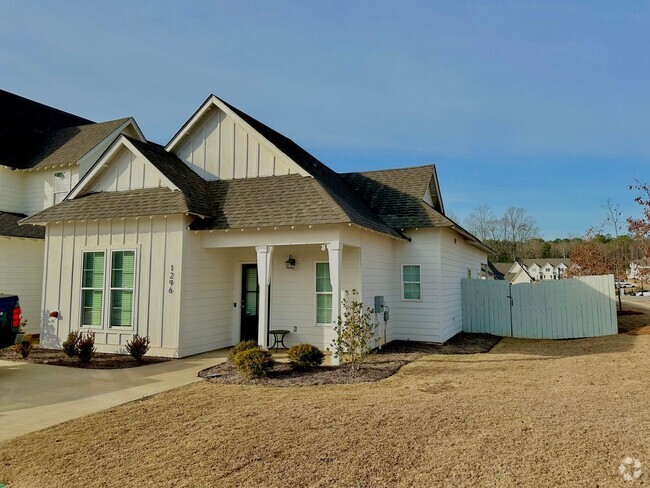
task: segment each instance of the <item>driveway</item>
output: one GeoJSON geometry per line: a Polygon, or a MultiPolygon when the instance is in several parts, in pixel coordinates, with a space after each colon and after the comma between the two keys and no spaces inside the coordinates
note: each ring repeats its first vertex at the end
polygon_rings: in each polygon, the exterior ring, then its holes
{"type": "Polygon", "coordinates": [[[142,367],[114,370],[95,370],[5,361],[0,361],[0,441],[9,439],[72,419],[198,381],[197,372],[203,369],[226,360],[228,348],[190,357],[142,367]]]}

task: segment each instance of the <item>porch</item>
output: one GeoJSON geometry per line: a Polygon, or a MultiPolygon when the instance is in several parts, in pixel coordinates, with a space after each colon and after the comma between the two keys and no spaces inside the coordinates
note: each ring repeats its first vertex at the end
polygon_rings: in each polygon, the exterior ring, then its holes
{"type": "Polygon", "coordinates": [[[232,231],[192,232],[190,242],[184,243],[187,250],[184,257],[182,299],[187,312],[183,314],[179,341],[182,356],[197,353],[209,346],[213,349],[231,346],[242,340],[256,340],[264,349],[273,344],[273,337],[269,335],[269,330],[281,329],[288,330],[285,341],[287,347],[300,343],[311,343],[323,350],[331,346],[335,336],[334,326],[341,311],[341,300],[346,290],[361,290],[361,247],[331,239],[326,241],[318,232],[312,232],[308,240],[302,232],[292,232],[289,240],[284,232],[277,232],[271,237],[268,232],[232,231]]]}

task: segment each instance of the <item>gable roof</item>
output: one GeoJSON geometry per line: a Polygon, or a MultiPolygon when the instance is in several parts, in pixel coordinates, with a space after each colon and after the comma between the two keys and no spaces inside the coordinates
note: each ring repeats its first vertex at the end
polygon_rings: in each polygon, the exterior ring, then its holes
{"type": "Polygon", "coordinates": [[[163,146],[155,143],[139,141],[128,136],[122,136],[126,139],[155,167],[169,180],[179,189],[186,201],[187,208],[187,212],[203,216],[210,216],[212,209],[208,196],[207,191],[206,181],[202,178],[173,153],[166,151],[163,146]]]}
{"type": "Polygon", "coordinates": [[[65,128],[51,133],[45,137],[39,151],[32,156],[31,160],[24,165],[24,169],[42,169],[47,167],[64,165],[77,162],[104,140],[132,119],[128,117],[106,122],[89,124],[65,128]]]}
{"type": "Polygon", "coordinates": [[[510,270],[513,263],[494,263],[488,260],[488,267],[490,271],[495,277],[497,279],[504,279],[507,274],[510,274],[510,270]]]}
{"type": "Polygon", "coordinates": [[[390,235],[401,237],[400,233],[378,217],[360,197],[350,190],[342,176],[332,170],[293,141],[227,102],[212,94],[205,101],[201,106],[173,137],[165,148],[171,150],[181,137],[204,113],[206,108],[214,104],[226,113],[241,121],[255,132],[265,139],[315,179],[345,213],[348,217],[350,222],[390,235]]]}
{"type": "Polygon", "coordinates": [[[5,212],[0,211],[0,236],[44,239],[45,235],[45,230],[43,227],[33,226],[20,226],[18,222],[25,218],[25,214],[5,212]]]}
{"type": "Polygon", "coordinates": [[[557,258],[542,258],[540,259],[522,259],[518,260],[526,266],[529,267],[535,264],[540,267],[547,265],[545,264],[550,264],[551,266],[556,267],[561,264],[565,264],[568,268],[572,263],[571,259],[557,258]]]}
{"type": "MultiPolygon", "coordinates": [[[[339,174],[332,170],[291,140],[240,110],[212,94],[164,147],[150,142],[141,142],[124,135],[113,144],[126,140],[181,191],[185,201],[185,212],[209,218],[192,223],[192,228],[198,229],[336,223],[350,223],[399,238],[406,238],[401,231],[407,228],[447,226],[465,236],[471,244],[490,252],[476,237],[424,201],[427,190],[433,188],[442,211],[434,165],[361,173],[339,174]],[[172,149],[213,104],[268,142],[311,176],[303,176],[296,174],[249,179],[206,181],[175,155],[172,149]]],[[[66,200],[80,200],[84,186],[95,174],[111,149],[104,155],[71,192],[66,200]]],[[[56,215],[54,211],[45,210],[24,222],[44,222],[56,215]]],[[[119,204],[114,210],[112,217],[124,216],[125,209],[119,204]]],[[[98,198],[94,198],[85,202],[95,202],[98,198]]],[[[128,192],[112,192],[124,195],[128,192]]]]}
{"type": "Polygon", "coordinates": [[[0,90],[0,164],[17,169],[23,169],[31,161],[49,133],[69,127],[80,126],[93,123],[92,121],[19,96],[4,90],[0,90]]]}
{"type": "Polygon", "coordinates": [[[351,190],[357,194],[387,223],[393,227],[400,229],[419,227],[452,226],[454,222],[435,210],[428,204],[423,199],[434,173],[434,165],[425,165],[416,167],[342,174],[343,179],[348,183],[351,190]]]}

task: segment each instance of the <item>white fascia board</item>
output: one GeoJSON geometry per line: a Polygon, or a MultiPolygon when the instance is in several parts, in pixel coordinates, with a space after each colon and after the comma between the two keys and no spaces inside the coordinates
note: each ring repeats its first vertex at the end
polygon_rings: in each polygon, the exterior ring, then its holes
{"type": "Polygon", "coordinates": [[[165,151],[171,152],[177,145],[182,138],[189,133],[198,122],[215,103],[214,99],[216,98],[213,94],[205,100],[205,101],[193,115],[188,119],[167,144],[165,147],[165,151]]]}
{"type": "MultiPolygon", "coordinates": [[[[66,197],[64,200],[71,200],[77,197],[86,187],[103,169],[108,161],[123,147],[125,147],[135,154],[151,164],[148,160],[124,135],[120,135],[109,147],[93,166],[66,197]]],[[[156,168],[162,179],[171,190],[180,190],[168,179],[156,168]]],[[[156,167],[152,164],[154,168],[156,167]]]]}
{"type": "Polygon", "coordinates": [[[444,206],[442,195],[440,188],[436,165],[434,163],[433,177],[435,185],[435,189],[437,194],[441,210],[443,215],[445,215],[445,211],[444,206]]]}
{"type": "Polygon", "coordinates": [[[192,129],[214,105],[221,110],[238,124],[246,128],[251,134],[259,139],[261,143],[277,155],[281,155],[303,171],[310,177],[314,177],[309,172],[305,170],[295,161],[265,137],[256,130],[247,122],[234,112],[221,100],[216,95],[211,95],[187,122],[181,128],[165,147],[166,151],[171,152],[175,148],[185,135],[187,135],[192,129]]]}

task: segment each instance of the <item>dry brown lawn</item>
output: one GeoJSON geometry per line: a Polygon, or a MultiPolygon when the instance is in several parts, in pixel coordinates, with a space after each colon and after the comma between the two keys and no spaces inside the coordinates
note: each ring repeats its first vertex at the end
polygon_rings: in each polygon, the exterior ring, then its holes
{"type": "Polygon", "coordinates": [[[627,455],[642,461],[645,472],[627,487],[650,483],[650,336],[623,334],[611,337],[566,341],[530,341],[505,339],[486,355],[427,355],[403,367],[398,374],[377,383],[286,388],[198,383],[60,425],[0,445],[0,483],[9,482],[11,487],[179,487],[252,486],[616,486],[624,482],[616,469],[627,455]]]}

